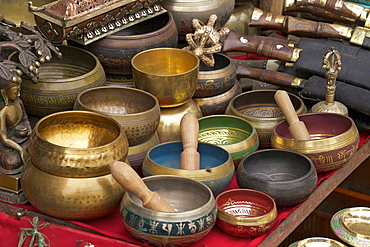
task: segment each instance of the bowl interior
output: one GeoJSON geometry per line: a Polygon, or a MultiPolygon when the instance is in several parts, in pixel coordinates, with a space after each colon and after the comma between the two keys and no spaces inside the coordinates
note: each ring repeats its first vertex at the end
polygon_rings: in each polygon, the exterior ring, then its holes
{"type": "MultiPolygon", "coordinates": [[[[181,142],[169,142],[158,145],[151,149],[148,153],[148,157],[154,162],[160,165],[170,168],[176,169],[180,169],[180,156],[183,149],[181,142]]],[[[226,163],[230,157],[228,152],[222,148],[214,145],[200,142],[198,145],[198,151],[200,155],[200,169],[206,169],[216,167],[226,163]]]]}
{"type": "Polygon", "coordinates": [[[260,180],[275,182],[283,182],[292,181],[303,177],[309,173],[312,168],[312,164],[309,159],[302,155],[297,153],[283,150],[275,150],[271,149],[271,150],[255,152],[245,158],[239,165],[243,168],[244,172],[250,176],[260,180]]]}
{"type": "Polygon", "coordinates": [[[120,115],[127,114],[132,114],[144,112],[154,108],[156,105],[156,101],[154,97],[146,93],[139,90],[133,90],[128,88],[120,87],[98,87],[81,93],[78,98],[81,105],[88,109],[104,113],[120,115]]]}
{"type": "Polygon", "coordinates": [[[36,130],[39,136],[44,140],[55,145],[70,148],[90,148],[99,147],[108,144],[118,138],[121,132],[120,127],[117,123],[107,118],[97,114],[91,114],[80,112],[70,112],[70,114],[58,114],[50,116],[40,120],[36,127],[36,130]]]}
{"type": "Polygon", "coordinates": [[[199,65],[199,70],[200,72],[204,71],[213,71],[222,69],[230,65],[231,62],[230,59],[225,56],[215,53],[213,54],[215,61],[215,63],[213,67],[208,66],[201,61],[199,65]]]}
{"type": "Polygon", "coordinates": [[[270,212],[275,208],[275,204],[272,198],[265,194],[261,192],[253,190],[243,189],[236,189],[234,190],[227,191],[221,194],[217,197],[216,202],[218,209],[225,213],[233,216],[245,218],[258,217],[264,216],[270,212]]]}

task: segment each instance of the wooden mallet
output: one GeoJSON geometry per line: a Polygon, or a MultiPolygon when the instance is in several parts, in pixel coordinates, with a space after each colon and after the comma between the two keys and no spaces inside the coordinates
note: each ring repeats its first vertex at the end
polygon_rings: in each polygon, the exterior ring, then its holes
{"type": "Polygon", "coordinates": [[[182,142],[183,150],[180,156],[180,169],[195,170],[200,169],[200,155],[197,150],[198,146],[198,142],[199,126],[198,119],[191,113],[186,113],[182,118],[180,123],[181,137],[182,142]]]}

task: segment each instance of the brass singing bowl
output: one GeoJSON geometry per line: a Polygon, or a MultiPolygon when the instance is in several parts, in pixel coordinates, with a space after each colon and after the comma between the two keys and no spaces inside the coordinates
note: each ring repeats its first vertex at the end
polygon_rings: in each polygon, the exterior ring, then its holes
{"type": "Polygon", "coordinates": [[[127,156],[129,147],[127,139],[121,127],[117,121],[107,116],[97,113],[77,110],[75,111],[67,111],[51,114],[39,120],[36,124],[31,135],[27,149],[34,165],[43,171],[59,176],[72,177],[90,177],[104,175],[110,173],[109,165],[114,161],[119,160],[124,161],[127,156]]]}
{"type": "Polygon", "coordinates": [[[64,219],[77,220],[85,220],[97,218],[107,215],[115,210],[119,204],[123,196],[125,189],[119,184],[116,181],[111,174],[101,176],[86,178],[70,178],[52,175],[46,172],[42,171],[32,164],[30,158],[22,171],[21,178],[21,185],[25,195],[31,205],[46,215],[64,219]]]}
{"type": "Polygon", "coordinates": [[[147,92],[139,89],[116,86],[104,86],[89,89],[82,92],[78,95],[74,105],[74,110],[81,110],[97,112],[108,116],[118,121],[125,133],[129,143],[129,146],[134,146],[145,142],[155,133],[158,127],[160,118],[160,109],[158,101],[154,96],[147,92]]]}
{"type": "MultiPolygon", "coordinates": [[[[259,148],[267,148],[271,147],[271,138],[273,130],[276,124],[285,119],[284,116],[279,107],[275,101],[274,96],[277,90],[255,90],[253,91],[248,91],[238,95],[232,99],[226,109],[225,114],[238,116],[246,119],[254,126],[257,131],[259,138],[259,148]]],[[[297,96],[291,93],[288,93],[290,99],[297,114],[302,114],[307,113],[307,108],[302,100],[297,96]]]]}
{"type": "Polygon", "coordinates": [[[214,197],[210,189],[205,185],[192,179],[184,177],[168,175],[159,175],[143,178],[144,182],[150,190],[155,191],[175,209],[176,213],[161,212],[148,209],[142,206],[141,200],[131,193],[126,191],[121,202],[120,209],[121,217],[128,231],[135,237],[154,246],[182,246],[200,240],[210,232],[216,221],[217,211],[214,197]],[[155,230],[151,230],[155,224],[155,230]]]}
{"type": "Polygon", "coordinates": [[[340,167],[354,155],[358,147],[359,141],[359,133],[354,121],[350,118],[341,114],[333,113],[309,113],[305,114],[299,115],[299,119],[305,123],[311,138],[311,140],[294,140],[291,135],[288,128],[288,124],[286,120],[284,120],[277,124],[274,128],[271,140],[271,144],[272,148],[295,151],[304,155],[311,159],[318,173],[334,170],[340,167]]]}
{"type": "Polygon", "coordinates": [[[195,92],[198,79],[199,65],[200,61],[195,55],[187,51],[175,48],[153,48],[141,52],[137,54],[131,59],[133,79],[136,87],[152,94],[157,98],[161,107],[175,107],[184,104],[192,98],[195,92]]]}

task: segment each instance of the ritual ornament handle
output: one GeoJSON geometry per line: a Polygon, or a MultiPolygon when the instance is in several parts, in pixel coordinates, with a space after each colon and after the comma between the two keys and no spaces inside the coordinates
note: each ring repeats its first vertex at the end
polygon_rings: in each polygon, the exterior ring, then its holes
{"type": "Polygon", "coordinates": [[[183,150],[180,156],[180,165],[181,169],[191,170],[195,170],[200,169],[200,155],[198,151],[197,152],[198,146],[198,142],[199,126],[198,119],[191,113],[186,113],[182,118],[180,123],[181,137],[182,142],[183,150]]]}
{"type": "Polygon", "coordinates": [[[142,202],[143,207],[157,211],[166,212],[176,212],[168,202],[164,199],[156,192],[149,189],[140,177],[132,167],[126,163],[121,161],[114,161],[110,166],[110,170],[112,175],[117,182],[128,191],[130,192],[140,199],[142,202]]]}

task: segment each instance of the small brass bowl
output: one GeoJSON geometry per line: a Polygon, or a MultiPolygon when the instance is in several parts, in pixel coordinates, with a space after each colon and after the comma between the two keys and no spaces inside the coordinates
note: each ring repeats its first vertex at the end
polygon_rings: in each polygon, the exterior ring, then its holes
{"type": "Polygon", "coordinates": [[[305,123],[311,138],[311,140],[293,140],[288,128],[288,123],[284,120],[277,124],[273,131],[271,142],[272,147],[278,149],[282,149],[295,151],[304,155],[311,159],[318,173],[334,170],[340,167],[354,155],[358,147],[359,139],[359,135],[358,130],[353,120],[350,118],[341,114],[329,113],[309,113],[305,114],[299,115],[299,119],[305,123]]]}
{"type": "Polygon", "coordinates": [[[184,104],[192,98],[195,92],[198,79],[199,66],[200,62],[198,58],[193,54],[187,51],[175,48],[154,48],[140,52],[131,59],[133,80],[136,87],[152,94],[157,98],[161,107],[174,107],[184,104]]]}
{"type": "Polygon", "coordinates": [[[235,167],[237,167],[242,158],[255,151],[256,151],[259,145],[258,135],[253,125],[243,118],[232,115],[213,115],[204,117],[198,119],[199,125],[199,132],[198,141],[217,145],[229,152],[233,160],[235,167]]]}
{"type": "Polygon", "coordinates": [[[104,70],[97,57],[88,51],[76,47],[63,45],[58,46],[64,57],[59,60],[54,57],[50,61],[45,63],[40,66],[40,70],[38,83],[34,83],[28,78],[23,78],[21,94],[21,98],[24,104],[27,113],[38,116],[44,116],[61,111],[71,110],[78,94],[86,89],[104,85],[106,78],[104,70]]]}
{"type": "Polygon", "coordinates": [[[111,118],[101,114],[87,111],[65,111],[48,115],[39,120],[36,124],[31,135],[28,146],[28,151],[33,164],[41,170],[54,175],[69,177],[90,177],[104,175],[110,173],[109,165],[114,161],[119,160],[123,161],[126,159],[129,147],[127,139],[123,131],[118,122],[111,118]]]}
{"type": "Polygon", "coordinates": [[[255,237],[264,234],[270,230],[275,223],[277,215],[277,208],[273,199],[268,195],[259,191],[247,189],[232,189],[224,192],[217,196],[216,203],[218,211],[217,218],[217,224],[222,230],[231,235],[239,237],[255,237]]]}
{"type": "Polygon", "coordinates": [[[311,237],[298,241],[297,241],[292,244],[288,246],[290,247],[304,247],[317,246],[336,247],[347,247],[347,246],[335,240],[329,238],[319,237],[311,237]]]}
{"type": "Polygon", "coordinates": [[[86,90],[80,93],[77,97],[74,107],[75,110],[81,110],[97,112],[108,116],[118,121],[125,133],[129,143],[129,146],[134,146],[145,142],[155,133],[158,127],[160,118],[160,109],[158,101],[153,95],[140,89],[117,86],[105,86],[101,87],[97,87],[86,90]]]}
{"type": "MultiPolygon", "coordinates": [[[[283,114],[275,101],[274,96],[277,90],[255,90],[253,91],[249,91],[238,95],[232,99],[226,109],[225,114],[234,115],[245,118],[247,120],[255,127],[259,137],[259,148],[267,148],[271,147],[271,137],[275,125],[284,119],[283,114]]],[[[303,101],[297,96],[289,92],[288,94],[298,115],[307,113],[307,109],[303,101]]]]}
{"type": "Polygon", "coordinates": [[[101,176],[86,178],[70,178],[52,175],[41,170],[32,164],[30,158],[22,171],[21,178],[21,186],[27,199],[33,206],[44,214],[63,219],[78,220],[85,220],[97,218],[107,215],[115,210],[119,204],[125,191],[122,186],[118,184],[111,174],[101,176]]]}
{"type": "Polygon", "coordinates": [[[200,170],[186,170],[180,168],[180,155],[183,150],[182,143],[174,141],[175,142],[170,142],[162,143],[149,150],[145,158],[142,166],[143,174],[144,176],[159,175],[174,175],[191,178],[201,182],[210,187],[214,195],[217,195],[227,189],[232,179],[235,172],[235,168],[231,157],[229,153],[221,147],[207,143],[198,143],[198,151],[200,155],[200,170]]]}
{"type": "Polygon", "coordinates": [[[200,240],[210,232],[216,221],[217,211],[214,197],[210,189],[205,185],[192,179],[183,177],[167,175],[157,175],[143,178],[143,180],[150,190],[155,191],[175,209],[175,213],[153,211],[142,206],[141,200],[129,192],[125,193],[120,206],[121,217],[128,231],[134,236],[144,242],[148,242],[152,245],[157,246],[183,246],[200,240]]]}

